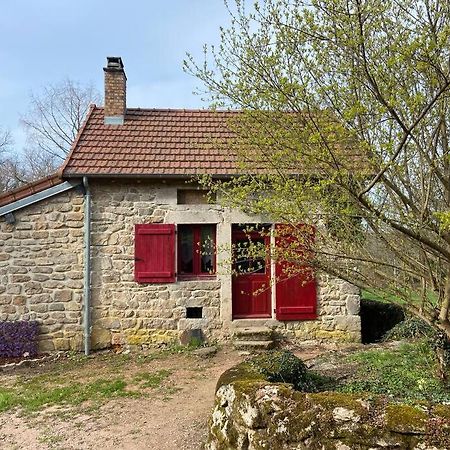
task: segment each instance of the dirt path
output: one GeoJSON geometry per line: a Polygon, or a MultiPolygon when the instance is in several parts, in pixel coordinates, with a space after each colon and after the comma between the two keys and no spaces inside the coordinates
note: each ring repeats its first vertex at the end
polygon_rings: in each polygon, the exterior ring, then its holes
{"type": "Polygon", "coordinates": [[[213,357],[205,360],[190,355],[187,363],[180,367],[180,357],[170,357],[154,364],[159,368],[173,368],[171,378],[175,388],[174,393],[168,396],[157,393],[152,397],[132,399],[128,398],[111,400],[92,413],[76,412],[69,408],[48,408],[35,417],[23,416],[9,412],[0,414],[0,450],[43,449],[149,449],[168,450],[179,449],[188,450],[199,449],[205,440],[207,432],[206,424],[213,402],[215,386],[220,374],[243,358],[231,350],[223,350],[213,357]]]}
{"type": "MultiPolygon", "coordinates": [[[[144,367],[148,370],[167,369],[171,371],[171,375],[163,389],[151,391],[151,395],[145,397],[112,399],[98,408],[93,410],[83,407],[50,407],[33,416],[9,412],[0,413],[0,449],[4,450],[89,449],[112,449],[199,450],[205,441],[207,433],[207,422],[213,403],[215,386],[218,378],[223,372],[243,359],[236,351],[226,348],[210,358],[201,358],[191,355],[170,355],[161,360],[154,361],[144,367]]],[[[296,351],[295,353],[306,360],[324,350],[315,349],[307,351],[296,351]]],[[[124,368],[132,376],[137,366],[130,365],[124,368]]],[[[86,374],[80,371],[80,378],[86,374]]]]}

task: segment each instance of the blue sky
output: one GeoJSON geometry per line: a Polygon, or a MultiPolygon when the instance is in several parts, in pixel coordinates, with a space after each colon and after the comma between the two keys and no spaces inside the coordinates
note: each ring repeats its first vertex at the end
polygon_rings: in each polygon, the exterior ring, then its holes
{"type": "Polygon", "coordinates": [[[219,26],[227,24],[229,17],[222,0],[23,0],[0,0],[0,127],[12,130],[17,150],[24,145],[24,136],[19,124],[20,115],[28,110],[30,91],[37,92],[43,86],[57,83],[68,77],[82,83],[92,83],[103,93],[103,68],[107,56],[122,56],[128,80],[127,104],[131,107],[178,107],[195,108],[208,106],[191,92],[200,85],[199,81],[183,72],[181,65],[187,51],[201,61],[203,44],[217,44],[219,39],[219,26]]]}

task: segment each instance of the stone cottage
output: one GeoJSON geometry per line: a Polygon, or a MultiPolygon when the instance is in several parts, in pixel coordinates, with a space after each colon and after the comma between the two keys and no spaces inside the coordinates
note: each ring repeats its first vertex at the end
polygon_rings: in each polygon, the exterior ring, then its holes
{"type": "MultiPolygon", "coordinates": [[[[93,105],[62,168],[55,174],[0,196],[0,321],[37,320],[40,324],[40,347],[42,351],[100,348],[116,345],[150,344],[177,340],[184,330],[201,330],[207,338],[220,339],[231,335],[235,329],[268,326],[286,338],[360,341],[359,292],[353,285],[323,274],[316,274],[315,280],[302,284],[293,278],[274,284],[276,269],[271,261],[265,261],[253,272],[232,276],[228,254],[216,250],[244,240],[243,225],[261,223],[270,231],[276,226],[258,218],[206,202],[203,190],[189,181],[197,174],[207,174],[220,178],[237,175],[233,156],[208,144],[217,139],[223,141],[230,137],[226,122],[232,111],[139,109],[126,107],[126,77],[121,58],[109,57],[105,69],[105,108],[93,105]]],[[[252,238],[267,245],[274,236],[253,234],[252,238]]]]}

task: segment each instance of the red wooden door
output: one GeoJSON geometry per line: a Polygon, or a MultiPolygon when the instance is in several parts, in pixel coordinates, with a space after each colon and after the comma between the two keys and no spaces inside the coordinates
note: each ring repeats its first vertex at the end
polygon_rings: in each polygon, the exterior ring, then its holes
{"type": "MultiPolygon", "coordinates": [[[[306,264],[302,266],[298,267],[286,261],[277,261],[275,270],[276,282],[276,318],[281,321],[298,320],[309,320],[317,318],[317,291],[316,282],[313,269],[306,264]]],[[[303,229],[304,237],[303,242],[298,242],[295,236],[291,234],[289,226],[277,224],[276,228],[277,232],[276,245],[279,249],[285,249],[287,253],[305,252],[304,256],[307,260],[309,252],[311,256],[311,244],[314,240],[314,227],[305,225],[300,225],[296,228],[303,229]]]]}
{"type": "Polygon", "coordinates": [[[232,241],[235,252],[234,273],[232,283],[232,311],[233,319],[246,318],[271,318],[271,312],[270,263],[270,258],[250,258],[245,255],[245,249],[248,245],[250,238],[252,243],[263,245],[268,249],[270,242],[270,237],[257,232],[247,233],[238,228],[233,228],[232,237],[232,241]]]}

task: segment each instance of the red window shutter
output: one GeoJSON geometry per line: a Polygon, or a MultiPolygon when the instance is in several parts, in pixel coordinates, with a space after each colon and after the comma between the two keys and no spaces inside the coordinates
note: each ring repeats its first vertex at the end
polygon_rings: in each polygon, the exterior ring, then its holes
{"type": "MultiPolygon", "coordinates": [[[[283,321],[296,320],[311,320],[317,318],[317,291],[316,282],[312,267],[304,266],[299,268],[288,262],[282,261],[278,261],[275,268],[276,280],[276,318],[283,321]]],[[[302,252],[302,246],[291,232],[292,228],[288,225],[276,224],[277,232],[276,243],[277,248],[293,248],[297,251],[302,252]]],[[[305,233],[309,233],[312,239],[314,238],[314,228],[306,225],[300,225],[300,227],[305,229],[305,233]]]]}
{"type": "Polygon", "coordinates": [[[175,224],[135,224],[135,281],[142,283],[171,283],[175,282],[175,224]]]}

